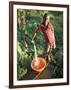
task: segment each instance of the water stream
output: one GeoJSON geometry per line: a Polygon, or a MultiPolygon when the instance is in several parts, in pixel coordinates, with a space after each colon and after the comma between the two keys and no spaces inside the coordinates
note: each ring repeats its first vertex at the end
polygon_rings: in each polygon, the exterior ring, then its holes
{"type": "Polygon", "coordinates": [[[37,56],[37,51],[36,46],[34,41],[32,41],[32,42],[34,46],[34,54],[35,62],[35,66],[38,66],[39,62],[39,60],[37,56]]]}

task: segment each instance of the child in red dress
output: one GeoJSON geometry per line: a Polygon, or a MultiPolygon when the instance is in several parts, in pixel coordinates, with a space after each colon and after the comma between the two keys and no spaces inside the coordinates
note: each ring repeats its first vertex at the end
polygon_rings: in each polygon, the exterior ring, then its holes
{"type": "Polygon", "coordinates": [[[47,53],[49,61],[50,61],[50,54],[52,50],[52,48],[56,48],[55,40],[54,29],[54,28],[51,22],[50,21],[50,16],[46,13],[44,16],[43,20],[44,18],[44,20],[40,25],[39,27],[35,32],[33,36],[33,40],[32,38],[33,41],[35,37],[37,32],[41,32],[42,31],[46,41],[47,44],[48,42],[47,46],[48,45],[47,49],[47,53]]]}

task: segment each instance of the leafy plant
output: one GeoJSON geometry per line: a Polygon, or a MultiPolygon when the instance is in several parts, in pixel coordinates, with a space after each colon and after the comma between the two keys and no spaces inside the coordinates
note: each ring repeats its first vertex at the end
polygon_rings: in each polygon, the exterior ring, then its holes
{"type": "MultiPolygon", "coordinates": [[[[52,15],[52,17],[51,21],[53,24],[55,32],[56,42],[56,46],[63,49],[63,12],[59,11],[60,12],[55,11],[54,13],[54,11],[40,10],[32,10],[18,9],[17,11],[19,20],[17,30],[17,79],[19,80],[24,79],[28,79],[24,77],[27,76],[29,76],[29,73],[31,72],[31,74],[33,74],[33,71],[31,69],[31,61],[33,60],[34,56],[34,48],[32,42],[31,42],[33,34],[37,28],[38,28],[40,24],[43,20],[43,15],[46,13],[48,13],[52,15]]],[[[52,52],[53,56],[52,61],[51,65],[52,64],[54,68],[53,67],[54,73],[53,77],[50,78],[59,78],[63,76],[63,54],[62,54],[61,58],[62,57],[60,60],[60,63],[56,55],[55,56],[55,52],[52,52]]],[[[35,40],[37,50],[38,56],[40,56],[44,57],[44,54],[46,54],[46,48],[47,48],[46,44],[45,39],[42,32],[39,33],[38,32],[35,40]]],[[[30,76],[34,76],[32,75],[30,75],[30,76]]]]}

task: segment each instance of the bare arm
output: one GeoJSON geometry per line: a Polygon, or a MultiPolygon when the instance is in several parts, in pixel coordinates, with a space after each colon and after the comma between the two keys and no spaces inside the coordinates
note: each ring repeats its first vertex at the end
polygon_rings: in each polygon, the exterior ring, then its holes
{"type": "Polygon", "coordinates": [[[54,34],[54,29],[53,25],[51,25],[51,29],[54,34]]]}
{"type": "Polygon", "coordinates": [[[33,40],[34,40],[36,36],[36,31],[33,35],[32,41],[33,40]]]}
{"type": "Polygon", "coordinates": [[[34,40],[36,36],[36,33],[41,31],[41,24],[40,27],[34,32],[32,40],[34,40]]]}

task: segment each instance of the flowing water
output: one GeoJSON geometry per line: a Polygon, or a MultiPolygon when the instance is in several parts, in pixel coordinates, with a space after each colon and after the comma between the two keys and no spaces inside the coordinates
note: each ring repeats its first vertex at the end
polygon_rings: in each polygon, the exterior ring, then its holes
{"type": "Polygon", "coordinates": [[[37,52],[35,42],[33,40],[32,42],[34,46],[34,54],[35,62],[35,66],[38,66],[39,62],[39,60],[37,56],[37,52]]]}

